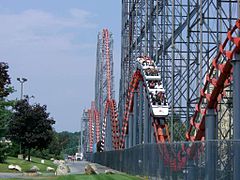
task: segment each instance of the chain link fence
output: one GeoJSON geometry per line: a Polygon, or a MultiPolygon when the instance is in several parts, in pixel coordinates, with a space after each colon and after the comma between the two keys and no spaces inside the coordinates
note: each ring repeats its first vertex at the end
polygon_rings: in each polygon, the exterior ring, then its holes
{"type": "Polygon", "coordinates": [[[197,142],[191,143],[187,142],[177,143],[151,144],[142,144],[128,149],[93,153],[89,153],[85,156],[88,161],[95,162],[119,171],[134,175],[147,176],[153,179],[196,179],[233,179],[233,158],[234,154],[233,148],[240,147],[240,142],[236,141],[206,141],[204,142],[197,142]]]}

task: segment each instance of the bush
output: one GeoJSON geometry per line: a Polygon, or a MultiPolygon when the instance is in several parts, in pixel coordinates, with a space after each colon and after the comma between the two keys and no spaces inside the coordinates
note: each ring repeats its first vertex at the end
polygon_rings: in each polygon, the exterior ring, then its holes
{"type": "Polygon", "coordinates": [[[9,148],[9,143],[8,143],[1,141],[0,142],[0,163],[6,162],[5,161],[7,157],[7,153],[9,148]]]}
{"type": "Polygon", "coordinates": [[[51,158],[58,159],[63,159],[63,155],[61,154],[54,154],[50,153],[48,149],[39,150],[35,149],[34,148],[31,152],[31,156],[32,155],[39,158],[46,159],[50,160],[51,158]]]}
{"type": "MultiPolygon", "coordinates": [[[[8,155],[8,156],[17,157],[18,157],[18,155],[20,152],[20,148],[19,144],[18,144],[14,142],[13,141],[11,148],[9,148],[8,155]]],[[[22,152],[23,154],[23,150],[22,148],[22,152]]]]}

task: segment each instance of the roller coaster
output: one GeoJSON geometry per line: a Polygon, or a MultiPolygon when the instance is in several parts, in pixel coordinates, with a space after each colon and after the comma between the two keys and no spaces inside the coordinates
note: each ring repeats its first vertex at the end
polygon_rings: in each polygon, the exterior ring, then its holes
{"type": "MultiPolygon", "coordinates": [[[[173,134],[170,114],[171,106],[169,104],[169,90],[162,72],[162,64],[155,60],[153,56],[145,55],[135,56],[131,61],[131,72],[124,78],[130,77],[121,88],[127,87],[123,102],[125,102],[124,107],[118,106],[112,95],[112,66],[110,38],[109,31],[105,28],[102,33],[102,50],[104,63],[101,67],[105,67],[106,83],[105,82],[106,91],[103,118],[103,120],[100,124],[101,110],[97,109],[94,101],[88,112],[88,133],[89,151],[93,153],[93,147],[94,143],[100,145],[98,151],[121,150],[132,147],[138,144],[153,143],[162,144],[160,152],[164,158],[163,162],[176,172],[184,169],[188,159],[194,159],[202,153],[206,144],[186,146],[183,142],[180,150],[175,150],[166,144],[171,143],[173,138],[173,134]],[[111,143],[107,142],[110,138],[111,143]]],[[[238,19],[233,26],[228,29],[225,40],[218,44],[218,48],[210,50],[215,52],[214,58],[208,60],[207,68],[203,84],[199,89],[198,96],[195,100],[195,107],[191,116],[184,121],[190,122],[186,128],[185,137],[185,142],[204,142],[213,139],[209,132],[207,123],[211,122],[209,118],[213,117],[219,110],[219,106],[225,97],[229,95],[228,91],[233,82],[233,74],[234,72],[232,60],[236,58],[240,52],[240,38],[238,32],[240,29],[240,19],[238,19]]]]}
{"type": "MultiPolygon", "coordinates": [[[[110,90],[110,80],[108,80],[108,99],[105,105],[104,119],[101,138],[103,150],[104,150],[105,135],[105,131],[108,109],[111,113],[112,140],[113,138],[112,145],[114,149],[123,149],[125,146],[125,139],[128,129],[129,114],[133,111],[134,91],[138,90],[140,81],[142,81],[148,101],[148,105],[151,111],[152,123],[156,140],[157,143],[162,142],[170,141],[169,137],[168,126],[166,122],[169,107],[165,95],[165,91],[163,87],[159,70],[154,61],[149,58],[151,57],[144,56],[136,59],[136,68],[129,86],[125,108],[124,118],[121,135],[119,133],[119,125],[117,108],[115,100],[111,99],[110,90]]],[[[233,28],[228,32],[227,37],[223,43],[219,48],[219,51],[214,59],[213,59],[211,68],[206,76],[206,81],[202,90],[201,88],[199,101],[196,106],[194,115],[190,120],[190,125],[189,129],[186,133],[186,141],[195,141],[204,140],[205,124],[205,116],[208,109],[216,109],[219,102],[225,93],[223,89],[227,88],[232,80],[232,75],[233,69],[231,64],[234,54],[238,52],[240,48],[240,38],[236,37],[232,37],[233,33],[238,29],[240,29],[240,20],[238,20],[233,28]],[[218,79],[212,77],[214,70],[219,71],[219,75],[218,79]],[[227,43],[231,43],[232,50],[225,50],[227,43]],[[213,88],[211,92],[206,93],[207,88],[212,84],[213,88]],[[219,63],[219,58],[226,59],[226,63],[219,63]],[[205,106],[201,102],[207,102],[205,106]],[[191,134],[195,134],[195,136],[190,136],[191,134]]],[[[99,130],[98,113],[93,104],[91,110],[89,110],[89,127],[90,131],[89,138],[91,143],[93,140],[92,117],[95,115],[97,131],[97,143],[99,140],[99,130]]],[[[105,36],[108,39],[108,30],[104,30],[105,36]]],[[[109,77],[110,66],[109,67],[107,73],[109,77]]],[[[106,49],[108,49],[107,39],[106,42],[106,49]]],[[[109,66],[109,58],[107,58],[108,66],[109,66]]]]}

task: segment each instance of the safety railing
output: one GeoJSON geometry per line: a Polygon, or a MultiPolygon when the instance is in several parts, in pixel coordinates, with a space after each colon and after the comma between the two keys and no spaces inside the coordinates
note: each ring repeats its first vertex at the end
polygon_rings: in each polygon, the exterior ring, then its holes
{"type": "Polygon", "coordinates": [[[98,163],[116,170],[128,173],[133,175],[146,176],[159,179],[175,179],[173,178],[182,179],[206,179],[208,176],[213,178],[213,172],[216,179],[233,179],[233,164],[234,148],[240,148],[240,141],[230,141],[232,140],[225,141],[217,140],[215,141],[189,142],[170,143],[148,144],[142,144],[128,149],[122,150],[109,151],[86,154],[86,160],[93,162],[98,163]],[[185,152],[182,147],[189,147],[194,145],[196,151],[194,156],[190,155],[189,152],[185,152]],[[180,168],[170,167],[177,165],[175,161],[180,159],[185,162],[180,168]],[[207,156],[209,151],[211,151],[211,157],[207,156]],[[175,163],[170,163],[171,161],[175,163]]]}

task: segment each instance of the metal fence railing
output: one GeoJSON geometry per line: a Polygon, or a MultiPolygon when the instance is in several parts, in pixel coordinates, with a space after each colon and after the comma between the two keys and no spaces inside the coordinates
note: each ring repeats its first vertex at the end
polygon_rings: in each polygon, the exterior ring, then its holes
{"type": "Polygon", "coordinates": [[[89,153],[85,155],[86,159],[92,162],[98,163],[116,170],[128,173],[134,175],[146,176],[164,179],[195,179],[193,180],[202,179],[233,179],[233,160],[234,152],[233,148],[240,147],[240,141],[205,141],[203,142],[190,142],[155,144],[142,144],[128,149],[93,153],[89,153]]]}

